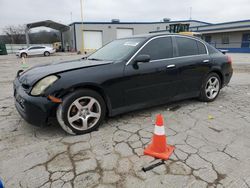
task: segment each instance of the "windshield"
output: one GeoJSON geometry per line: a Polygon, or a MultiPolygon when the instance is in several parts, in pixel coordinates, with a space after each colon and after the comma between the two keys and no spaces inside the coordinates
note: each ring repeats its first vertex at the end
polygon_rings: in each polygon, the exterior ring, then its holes
{"type": "Polygon", "coordinates": [[[121,39],[115,40],[109,43],[94,53],[87,58],[90,60],[110,60],[114,61],[121,60],[125,59],[129,54],[139,47],[141,43],[146,39],[143,38],[132,38],[128,39],[121,39]]]}

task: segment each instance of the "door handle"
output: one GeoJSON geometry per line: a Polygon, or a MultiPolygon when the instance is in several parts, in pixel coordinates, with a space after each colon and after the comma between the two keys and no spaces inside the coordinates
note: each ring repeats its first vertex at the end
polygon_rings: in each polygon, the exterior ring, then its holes
{"type": "Polygon", "coordinates": [[[211,61],[209,60],[203,60],[203,63],[207,63],[211,61]]]}
{"type": "Polygon", "coordinates": [[[169,65],[166,67],[167,69],[170,68],[174,68],[175,66],[176,65],[173,64],[169,65]]]}

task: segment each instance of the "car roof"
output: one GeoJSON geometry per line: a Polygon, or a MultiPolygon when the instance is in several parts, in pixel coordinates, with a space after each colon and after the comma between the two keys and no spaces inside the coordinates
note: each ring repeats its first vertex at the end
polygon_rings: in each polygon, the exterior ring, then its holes
{"type": "Polygon", "coordinates": [[[38,45],[34,45],[32,46],[31,46],[28,48],[33,47],[46,47],[48,46],[38,45]]]}

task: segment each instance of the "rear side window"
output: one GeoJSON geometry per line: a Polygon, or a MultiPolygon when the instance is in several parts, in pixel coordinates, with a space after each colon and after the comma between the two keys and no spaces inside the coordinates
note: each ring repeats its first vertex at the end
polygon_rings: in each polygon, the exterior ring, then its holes
{"type": "Polygon", "coordinates": [[[206,48],[204,44],[198,41],[196,41],[197,43],[199,54],[207,54],[206,48]]]}
{"type": "Polygon", "coordinates": [[[199,53],[199,52],[196,40],[188,38],[182,37],[176,37],[177,46],[178,48],[179,56],[185,56],[194,55],[198,55],[199,53]]]}
{"type": "Polygon", "coordinates": [[[150,55],[151,60],[155,60],[168,58],[172,58],[173,56],[173,52],[172,39],[169,37],[165,37],[163,38],[158,38],[151,41],[141,50],[139,54],[145,54],[150,55]]]}
{"type": "Polygon", "coordinates": [[[37,46],[39,47],[32,47],[28,50],[40,49],[44,49],[46,47],[41,47],[37,46]]]}
{"type": "Polygon", "coordinates": [[[209,54],[212,54],[221,53],[221,52],[217,50],[217,49],[210,45],[207,45],[208,50],[209,54]]]}

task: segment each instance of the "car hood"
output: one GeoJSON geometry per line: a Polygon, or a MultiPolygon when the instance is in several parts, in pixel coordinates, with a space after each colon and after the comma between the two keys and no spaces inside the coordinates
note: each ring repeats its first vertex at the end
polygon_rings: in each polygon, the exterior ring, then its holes
{"type": "Polygon", "coordinates": [[[19,81],[23,84],[30,86],[31,86],[36,82],[46,76],[63,72],[70,71],[78,69],[86,68],[91,67],[104,65],[109,64],[114,62],[110,61],[98,61],[90,60],[78,59],[80,60],[68,61],[48,64],[35,66],[23,72],[19,77],[19,81]]]}

